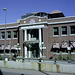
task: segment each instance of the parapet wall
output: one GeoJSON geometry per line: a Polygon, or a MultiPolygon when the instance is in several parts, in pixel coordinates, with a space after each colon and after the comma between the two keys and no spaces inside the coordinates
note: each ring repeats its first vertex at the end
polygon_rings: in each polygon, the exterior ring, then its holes
{"type": "Polygon", "coordinates": [[[75,73],[75,64],[68,64],[70,63],[66,64],[53,64],[49,63],[45,62],[47,63],[43,62],[38,63],[40,62],[20,62],[16,61],[18,62],[14,61],[0,61],[0,68],[7,68],[20,69],[24,69],[33,70],[44,71],[55,72],[68,73],[75,73]]]}

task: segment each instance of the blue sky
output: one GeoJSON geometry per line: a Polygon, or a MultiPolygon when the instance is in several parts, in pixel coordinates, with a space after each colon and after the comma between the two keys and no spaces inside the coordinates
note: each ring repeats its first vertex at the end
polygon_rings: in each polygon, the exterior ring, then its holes
{"type": "Polygon", "coordinates": [[[75,0],[0,0],[0,24],[3,24],[5,21],[5,11],[4,13],[3,8],[6,8],[7,10],[7,23],[13,23],[18,21],[16,20],[21,18],[21,15],[25,15],[26,13],[37,12],[44,12],[49,13],[53,11],[54,10],[61,10],[64,14],[66,16],[75,16],[75,0]]]}

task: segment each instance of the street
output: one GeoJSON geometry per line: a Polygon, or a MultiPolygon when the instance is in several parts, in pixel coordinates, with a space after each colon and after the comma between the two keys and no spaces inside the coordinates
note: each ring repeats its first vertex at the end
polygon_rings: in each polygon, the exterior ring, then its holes
{"type": "Polygon", "coordinates": [[[71,74],[63,73],[57,73],[47,72],[39,71],[27,70],[14,69],[2,68],[0,68],[0,75],[75,75],[75,74],[71,74]]]}

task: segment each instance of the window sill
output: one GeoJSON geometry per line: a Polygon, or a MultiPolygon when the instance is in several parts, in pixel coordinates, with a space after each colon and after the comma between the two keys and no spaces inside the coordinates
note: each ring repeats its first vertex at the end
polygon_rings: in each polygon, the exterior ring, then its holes
{"type": "Polygon", "coordinates": [[[70,36],[75,36],[75,34],[70,34],[70,36]]]}
{"type": "Polygon", "coordinates": [[[11,40],[11,38],[7,38],[6,40],[11,40]]]}
{"type": "Polygon", "coordinates": [[[53,37],[59,37],[59,35],[53,35],[53,37]]]}
{"type": "Polygon", "coordinates": [[[12,38],[15,39],[19,39],[17,38],[12,38]]]}
{"type": "MultiPolygon", "coordinates": [[[[59,55],[60,53],[54,53],[52,54],[56,54],[59,55]]],[[[62,54],[69,54],[67,53],[61,53],[62,54]]]]}
{"type": "Polygon", "coordinates": [[[6,40],[4,39],[0,39],[1,40],[6,40]]]}
{"type": "Polygon", "coordinates": [[[54,53],[52,54],[57,54],[57,55],[61,53],[54,53]]]}
{"type": "Polygon", "coordinates": [[[69,54],[67,53],[61,53],[64,54],[69,54]]]}
{"type": "MultiPolygon", "coordinates": [[[[52,53],[55,54],[59,55],[60,53],[52,53]]],[[[71,54],[75,54],[75,52],[71,52],[71,54]]],[[[69,54],[67,53],[61,53],[63,54],[69,54]]]]}
{"type": "Polygon", "coordinates": [[[63,36],[69,36],[67,35],[60,35],[63,36]]]}
{"type": "Polygon", "coordinates": [[[75,54],[75,52],[71,52],[71,54],[75,54]]]}

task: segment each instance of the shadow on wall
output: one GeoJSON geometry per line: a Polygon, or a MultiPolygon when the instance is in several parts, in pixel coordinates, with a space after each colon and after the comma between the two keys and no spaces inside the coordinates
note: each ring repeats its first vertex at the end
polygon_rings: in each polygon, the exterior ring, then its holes
{"type": "Polygon", "coordinates": [[[49,58],[49,59],[53,59],[54,58],[56,54],[55,54],[50,57],[49,58]]]}
{"type": "Polygon", "coordinates": [[[2,71],[0,69],[0,75],[3,75],[2,71]]]}

